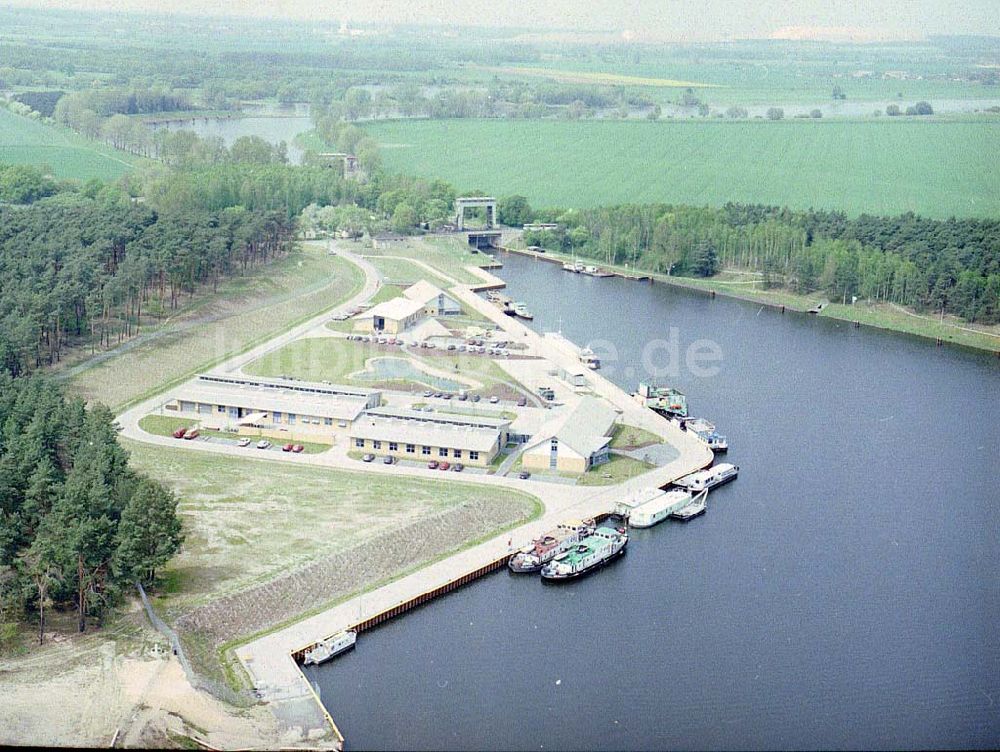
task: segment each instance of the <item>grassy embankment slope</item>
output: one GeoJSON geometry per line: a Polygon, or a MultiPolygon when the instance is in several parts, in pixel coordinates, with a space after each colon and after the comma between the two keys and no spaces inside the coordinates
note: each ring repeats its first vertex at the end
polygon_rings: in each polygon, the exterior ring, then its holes
{"type": "Polygon", "coordinates": [[[357,267],[340,257],[327,255],[326,243],[299,243],[289,256],[245,276],[231,279],[220,285],[220,294],[204,292],[167,320],[115,351],[100,355],[76,367],[70,372],[69,389],[89,400],[99,400],[117,408],[152,395],[172,384],[272,337],[350,297],[362,287],[362,276],[357,267]]]}
{"type": "Polygon", "coordinates": [[[45,123],[15,114],[0,107],[0,163],[48,166],[56,178],[114,180],[131,169],[139,158],[99,142],[89,140],[63,127],[45,123]]]}
{"type": "Polygon", "coordinates": [[[895,119],[840,121],[714,121],[702,122],[528,121],[468,120],[385,122],[365,127],[382,145],[383,160],[388,170],[446,179],[462,190],[487,184],[496,195],[525,194],[534,206],[582,207],[626,203],[670,202],[698,205],[740,202],[841,210],[851,214],[894,214],[911,211],[932,217],[997,215],[1000,211],[1000,117],[978,119],[895,119]]]}

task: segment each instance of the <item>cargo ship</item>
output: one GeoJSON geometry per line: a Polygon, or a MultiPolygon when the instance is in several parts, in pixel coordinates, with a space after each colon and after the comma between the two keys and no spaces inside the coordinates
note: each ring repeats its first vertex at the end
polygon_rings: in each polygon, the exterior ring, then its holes
{"type": "Polygon", "coordinates": [[[509,569],[515,573],[531,573],[539,571],[544,565],[557,555],[567,550],[578,543],[593,532],[594,524],[588,521],[573,521],[558,525],[555,529],[548,532],[537,538],[509,559],[508,564],[509,569]]]}
{"type": "Polygon", "coordinates": [[[592,572],[624,554],[628,541],[628,536],[624,529],[617,529],[603,526],[596,529],[593,534],[581,540],[578,545],[556,556],[541,569],[541,577],[547,581],[563,581],[576,578],[592,572]]]}
{"type": "Polygon", "coordinates": [[[319,642],[306,652],[303,661],[304,665],[318,665],[354,647],[356,642],[357,635],[356,631],[343,631],[319,642]]]}
{"type": "Polygon", "coordinates": [[[649,384],[643,382],[638,385],[637,391],[632,394],[633,398],[641,404],[668,418],[675,417],[687,417],[688,409],[686,396],[674,388],[649,384]]]}

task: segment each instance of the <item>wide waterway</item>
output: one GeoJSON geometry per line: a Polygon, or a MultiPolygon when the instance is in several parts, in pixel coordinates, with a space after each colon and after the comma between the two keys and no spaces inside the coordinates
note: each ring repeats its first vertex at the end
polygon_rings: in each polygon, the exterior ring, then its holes
{"type": "Polygon", "coordinates": [[[530,305],[537,330],[561,330],[579,344],[613,342],[621,358],[602,372],[630,390],[649,364],[667,368],[672,328],[676,328],[681,369],[669,380],[688,394],[693,413],[713,420],[730,439],[729,460],[741,466],[739,480],[710,494],[708,514],[685,525],[671,521],[633,534],[627,556],[589,578],[556,587],[533,577],[498,573],[360,636],[357,649],[309,673],[352,749],[927,748],[1000,746],[1000,364],[995,358],[815,317],[779,313],[757,305],[663,286],[567,274],[557,266],[518,257],[503,258],[510,295],[530,305]],[[717,375],[695,374],[683,362],[686,349],[697,340],[712,340],[721,352],[717,375]]]}

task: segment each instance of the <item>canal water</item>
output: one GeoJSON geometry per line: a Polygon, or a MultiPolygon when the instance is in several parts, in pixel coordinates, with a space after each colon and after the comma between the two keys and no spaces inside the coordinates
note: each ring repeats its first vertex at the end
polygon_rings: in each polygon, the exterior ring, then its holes
{"type": "Polygon", "coordinates": [[[497,573],[361,636],[356,650],[308,673],[353,749],[383,749],[938,748],[1000,746],[1000,366],[997,359],[816,317],[779,313],[761,306],[657,285],[573,275],[545,262],[506,256],[502,273],[513,297],[530,305],[538,330],[556,330],[601,352],[616,347],[618,358],[602,371],[628,390],[651,368],[688,394],[693,413],[713,420],[730,439],[729,460],[741,466],[739,480],[710,494],[708,514],[686,524],[671,521],[633,534],[626,556],[587,579],[555,587],[536,578],[497,573]]]}

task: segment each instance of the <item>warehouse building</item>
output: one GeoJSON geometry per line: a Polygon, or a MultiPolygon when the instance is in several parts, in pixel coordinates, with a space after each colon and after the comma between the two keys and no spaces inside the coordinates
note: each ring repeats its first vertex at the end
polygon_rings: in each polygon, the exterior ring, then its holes
{"type": "Polygon", "coordinates": [[[481,467],[488,466],[508,440],[509,421],[442,413],[429,413],[404,409],[376,408],[365,412],[352,426],[350,432],[352,450],[380,455],[390,455],[398,459],[425,461],[435,460],[481,467]]]}
{"type": "Polygon", "coordinates": [[[583,473],[609,460],[609,446],[613,430],[619,413],[605,402],[594,397],[584,396],[576,407],[542,426],[529,442],[522,455],[522,463],[525,468],[539,470],[553,469],[564,472],[583,473]]]}
{"type": "Polygon", "coordinates": [[[194,381],[179,388],[174,397],[163,406],[166,412],[200,421],[202,426],[247,435],[330,442],[338,435],[348,435],[350,426],[366,409],[379,406],[382,394],[376,390],[299,381],[208,375],[201,375],[194,381]]]}

